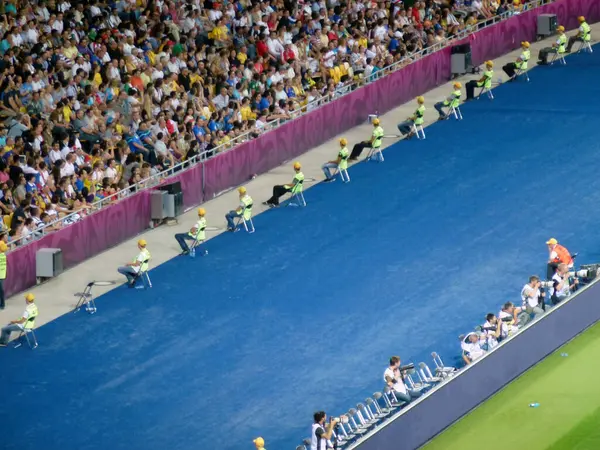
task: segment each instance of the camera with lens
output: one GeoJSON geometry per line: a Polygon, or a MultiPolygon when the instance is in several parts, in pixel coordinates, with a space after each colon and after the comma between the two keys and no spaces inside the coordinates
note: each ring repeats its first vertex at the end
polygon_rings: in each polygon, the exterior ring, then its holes
{"type": "Polygon", "coordinates": [[[540,281],[540,291],[543,292],[545,288],[552,288],[553,286],[553,281],[549,280],[551,281],[540,281]]]}
{"type": "Polygon", "coordinates": [[[411,370],[415,367],[413,363],[412,363],[402,366],[399,367],[399,371],[403,372],[411,370]]]}
{"type": "Polygon", "coordinates": [[[600,264],[593,264],[589,265],[581,265],[580,270],[569,272],[569,277],[576,278],[580,278],[587,282],[594,280],[597,276],[600,269],[600,264]]]}
{"type": "Polygon", "coordinates": [[[509,323],[513,321],[514,319],[514,318],[510,316],[506,316],[501,319],[504,322],[509,323]]]}

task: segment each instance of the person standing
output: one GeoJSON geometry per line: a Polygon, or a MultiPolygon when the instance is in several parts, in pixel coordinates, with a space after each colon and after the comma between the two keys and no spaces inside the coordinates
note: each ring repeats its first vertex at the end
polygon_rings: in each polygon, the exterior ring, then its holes
{"type": "Polygon", "coordinates": [[[453,85],[454,90],[444,101],[436,103],[433,107],[439,112],[439,116],[438,120],[446,120],[449,116],[444,112],[443,108],[448,108],[448,115],[453,108],[457,108],[460,103],[462,84],[459,82],[455,82],[453,85]]]}
{"type": "Polygon", "coordinates": [[[6,279],[7,275],[7,257],[6,253],[8,249],[7,245],[4,241],[0,241],[0,310],[5,309],[5,300],[4,283],[6,279]]]}
{"type": "Polygon", "coordinates": [[[421,126],[424,122],[424,117],[425,109],[424,104],[425,100],[423,96],[419,96],[416,100],[417,100],[418,107],[413,115],[406,120],[397,125],[398,129],[401,133],[404,136],[408,139],[412,138],[416,132],[415,127],[421,126]]]}
{"type": "Polygon", "coordinates": [[[340,171],[347,170],[348,164],[349,152],[347,148],[347,140],[344,138],[339,139],[340,149],[338,152],[337,159],[334,161],[328,161],[327,163],[323,164],[322,169],[325,176],[326,177],[325,182],[330,182],[335,180],[335,176],[331,174],[331,169],[335,169],[340,171]]]}
{"type": "Polygon", "coordinates": [[[314,421],[311,430],[311,443],[310,450],[327,450],[327,441],[332,437],[334,429],[338,422],[337,418],[332,418],[326,426],[325,425],[327,415],[324,411],[320,411],[313,414],[314,421]]]}
{"type": "Polygon", "coordinates": [[[148,264],[151,257],[150,253],[147,248],[147,243],[143,238],[137,241],[137,245],[139,252],[132,262],[118,268],[119,273],[126,276],[129,289],[135,287],[135,283],[139,273],[147,271],[149,264],[148,264]]]}
{"type": "Polygon", "coordinates": [[[482,77],[478,80],[473,80],[469,81],[466,85],[467,101],[474,99],[474,92],[476,87],[482,87],[489,90],[491,89],[494,72],[493,69],[494,64],[493,61],[485,61],[485,69],[482,77]]]}
{"type": "Polygon", "coordinates": [[[380,125],[380,120],[376,117],[372,122],[373,126],[373,130],[372,135],[370,140],[361,142],[355,145],[354,146],[349,159],[351,161],[356,161],[360,156],[360,155],[365,148],[371,148],[375,150],[373,151],[379,153],[384,133],[383,129],[380,125]]]}
{"type": "Polygon", "coordinates": [[[524,40],[521,44],[521,53],[515,62],[507,64],[502,68],[512,82],[515,78],[516,72],[519,71],[524,72],[528,67],[528,62],[531,55],[530,50],[530,43],[524,40]]]}
{"type": "Polygon", "coordinates": [[[590,42],[591,38],[591,29],[589,25],[586,21],[584,16],[580,16],[578,19],[580,25],[578,29],[578,33],[576,35],[569,38],[566,50],[567,53],[571,52],[572,47],[575,42],[581,42],[583,43],[590,42]]]}
{"type": "Polygon", "coordinates": [[[248,221],[251,219],[252,215],[253,200],[247,193],[246,188],[242,186],[238,188],[239,198],[240,203],[237,209],[231,211],[225,216],[228,224],[227,230],[232,232],[236,230],[234,219],[243,216],[244,221],[248,221]]]}
{"type": "Polygon", "coordinates": [[[554,238],[550,238],[546,243],[548,249],[549,255],[547,267],[547,279],[551,280],[558,267],[558,265],[562,263],[566,264],[569,269],[573,267],[574,263],[572,256],[566,248],[558,243],[558,241],[554,238]]]}
{"type": "Polygon", "coordinates": [[[33,329],[35,324],[35,320],[38,315],[38,309],[34,302],[35,302],[35,297],[31,292],[25,295],[26,306],[25,310],[20,318],[12,321],[7,325],[1,329],[0,340],[0,347],[6,347],[10,338],[11,332],[16,332],[33,329]]]}
{"type": "MultiPolygon", "coordinates": [[[[186,241],[194,241],[194,248],[200,245],[205,239],[205,232],[207,224],[205,217],[206,212],[204,208],[198,208],[198,220],[194,226],[186,233],[179,233],[174,235],[182,251],[181,255],[186,255],[190,253],[190,249],[186,241]]],[[[207,254],[206,249],[203,254],[207,254]]]]}
{"type": "Polygon", "coordinates": [[[556,41],[552,45],[552,47],[546,47],[540,50],[538,57],[538,65],[548,65],[548,54],[555,54],[562,55],[566,52],[567,40],[565,33],[565,29],[562,25],[557,27],[558,36],[556,41]]]}
{"type": "Polygon", "coordinates": [[[275,207],[279,206],[279,198],[289,191],[292,195],[302,192],[304,179],[304,175],[301,170],[302,165],[298,162],[294,162],[293,167],[295,173],[294,177],[291,183],[284,185],[274,185],[272,192],[272,197],[262,203],[270,207],[275,207]]]}

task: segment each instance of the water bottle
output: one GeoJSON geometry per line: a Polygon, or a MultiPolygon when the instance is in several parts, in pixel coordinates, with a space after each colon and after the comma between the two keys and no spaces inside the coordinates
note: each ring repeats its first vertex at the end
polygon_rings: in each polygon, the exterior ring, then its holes
{"type": "Polygon", "coordinates": [[[568,357],[568,353],[561,353],[561,357],[568,357]]]}
{"type": "Polygon", "coordinates": [[[189,253],[191,258],[195,258],[195,248],[193,248],[189,251],[191,252],[189,253]]]}
{"type": "Polygon", "coordinates": [[[531,403],[529,406],[529,407],[534,408],[535,408],[539,407],[539,403],[531,403]]]}

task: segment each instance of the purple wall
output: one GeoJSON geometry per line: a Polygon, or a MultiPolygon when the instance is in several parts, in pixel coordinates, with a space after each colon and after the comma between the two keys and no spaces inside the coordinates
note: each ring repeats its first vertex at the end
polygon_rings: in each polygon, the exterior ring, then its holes
{"type": "MultiPolygon", "coordinates": [[[[449,80],[450,76],[450,49],[446,48],[426,57],[398,71],[343,97],[215,158],[169,178],[166,182],[180,181],[184,192],[184,207],[188,208],[209,200],[221,192],[248,181],[252,174],[260,174],[301,155],[310,149],[355,126],[365,122],[369,114],[386,112],[449,80]]],[[[63,249],[65,268],[71,267],[141,232],[148,227],[150,220],[149,192],[143,192],[98,212],[84,221],[47,236],[40,240],[9,253],[9,273],[5,288],[7,296],[17,293],[35,284],[35,253],[39,248],[58,247],[63,249]]],[[[600,0],[560,0],[534,11],[525,13],[483,30],[470,37],[473,59],[476,64],[494,58],[518,47],[522,40],[535,41],[537,14],[556,13],[560,23],[569,28],[576,28],[578,15],[585,15],[589,22],[600,21],[600,0]]]]}

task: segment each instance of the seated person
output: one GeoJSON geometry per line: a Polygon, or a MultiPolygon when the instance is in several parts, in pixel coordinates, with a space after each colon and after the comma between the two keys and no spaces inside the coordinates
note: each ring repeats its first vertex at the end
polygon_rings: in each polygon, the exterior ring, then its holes
{"type": "Polygon", "coordinates": [[[541,284],[539,277],[535,276],[531,276],[528,283],[522,288],[521,295],[523,303],[522,307],[528,315],[534,314],[534,319],[539,317],[544,314],[544,308],[545,306],[544,301],[545,293],[540,290],[541,284]]]}
{"type": "Polygon", "coordinates": [[[397,356],[392,356],[390,359],[390,364],[384,373],[384,380],[387,386],[389,386],[398,401],[406,403],[410,403],[414,399],[418,398],[422,393],[408,389],[407,388],[404,382],[404,372],[400,370],[401,359],[397,356]]]}
{"type": "Polygon", "coordinates": [[[551,289],[551,301],[554,306],[566,298],[571,295],[571,293],[577,289],[579,281],[575,277],[572,283],[570,282],[569,271],[567,264],[561,262],[552,278],[553,287],[551,289]]]}
{"type": "Polygon", "coordinates": [[[558,34],[557,39],[552,45],[552,47],[546,47],[541,49],[538,56],[538,65],[548,65],[548,58],[549,54],[556,54],[561,55],[566,52],[567,42],[567,38],[565,34],[565,28],[562,26],[558,26],[557,31],[558,34]]]}
{"type": "Polygon", "coordinates": [[[25,295],[26,306],[25,310],[20,318],[12,321],[7,325],[1,329],[0,340],[0,347],[6,347],[9,341],[12,332],[20,332],[25,330],[34,328],[35,320],[38,315],[38,309],[34,302],[36,297],[33,294],[29,293],[25,295]]]}
{"type": "Polygon", "coordinates": [[[295,173],[294,177],[290,183],[285,185],[277,185],[273,187],[272,197],[265,202],[263,202],[264,205],[268,205],[270,207],[275,207],[279,206],[279,200],[281,196],[288,192],[294,194],[302,192],[302,188],[304,180],[304,175],[301,170],[301,165],[299,162],[295,162],[293,166],[295,173]]]}
{"type": "Polygon", "coordinates": [[[530,316],[520,308],[514,306],[512,302],[506,302],[499,313],[498,318],[502,324],[501,338],[503,339],[516,333],[519,329],[530,321],[530,316]]]}
{"type": "Polygon", "coordinates": [[[461,345],[463,352],[462,356],[465,363],[470,364],[480,358],[486,354],[486,350],[483,349],[482,344],[481,336],[474,332],[471,332],[465,336],[462,340],[461,345]]]}
{"type": "Polygon", "coordinates": [[[483,348],[489,351],[496,347],[501,339],[502,327],[502,323],[498,319],[493,313],[486,314],[486,321],[481,327],[485,343],[483,346],[483,348]]]}
{"type": "Polygon", "coordinates": [[[559,264],[563,263],[567,264],[568,268],[570,269],[573,267],[574,263],[572,256],[566,248],[558,243],[558,241],[554,238],[550,238],[546,243],[548,248],[549,254],[548,264],[547,269],[547,279],[551,280],[559,264]]]}
{"type": "Polygon", "coordinates": [[[327,162],[328,163],[323,164],[322,169],[326,178],[325,182],[335,181],[334,175],[331,174],[331,169],[341,170],[347,170],[348,164],[349,153],[347,147],[347,141],[344,137],[339,140],[340,148],[336,160],[327,162]]]}

